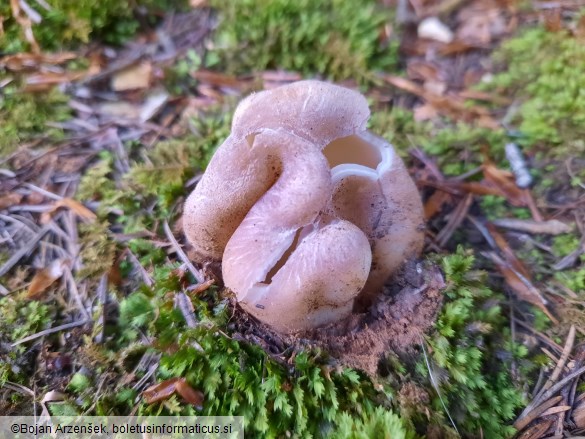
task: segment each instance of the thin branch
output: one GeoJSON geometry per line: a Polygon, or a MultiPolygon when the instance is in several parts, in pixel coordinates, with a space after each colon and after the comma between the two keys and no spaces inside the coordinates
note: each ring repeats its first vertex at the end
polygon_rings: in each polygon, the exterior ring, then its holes
{"type": "MultiPolygon", "coordinates": [[[[186,294],[182,291],[175,294],[175,303],[183,315],[185,319],[186,323],[189,328],[195,328],[199,325],[195,317],[194,312],[193,306],[190,300],[186,294]]],[[[197,342],[193,340],[192,345],[195,349],[201,352],[205,352],[201,345],[197,342]]]]}
{"type": "Polygon", "coordinates": [[[23,343],[40,338],[46,335],[65,330],[80,326],[90,322],[90,320],[81,320],[79,321],[70,323],[51,328],[47,329],[23,338],[11,344],[12,348],[23,343]]]}
{"type": "Polygon", "coordinates": [[[431,382],[436,391],[444,410],[448,417],[450,421],[458,436],[461,436],[454,421],[451,416],[448,410],[440,392],[439,386],[436,380],[432,371],[426,350],[425,346],[425,342],[421,335],[421,346],[423,350],[423,354],[427,368],[428,369],[431,382]]]}
{"type": "Polygon", "coordinates": [[[526,414],[533,410],[535,406],[541,403],[541,401],[550,399],[554,394],[560,390],[570,382],[574,379],[585,373],[585,365],[567,376],[537,398],[534,399],[526,408],[521,416],[526,416],[526,414]]]}
{"type": "Polygon", "coordinates": [[[38,242],[48,231],[52,229],[52,224],[50,223],[44,226],[29,242],[18,250],[0,269],[0,276],[4,275],[23,257],[32,250],[36,246],[38,242]]]}
{"type": "Polygon", "coordinates": [[[83,301],[79,293],[76,282],[72,274],[71,270],[67,264],[64,264],[63,269],[66,281],[68,285],[68,289],[70,293],[73,297],[76,303],[78,308],[83,316],[84,320],[90,320],[91,318],[87,310],[84,305],[83,301]]]}
{"type": "Polygon", "coordinates": [[[175,238],[169,226],[168,222],[164,219],[163,225],[165,233],[167,237],[171,243],[177,255],[186,266],[191,273],[199,283],[205,283],[205,278],[201,272],[194,266],[185,253],[175,238]]]}
{"type": "Polygon", "coordinates": [[[520,431],[522,430],[534,420],[542,415],[546,411],[557,404],[562,400],[562,396],[558,396],[549,400],[532,410],[527,414],[522,416],[513,423],[514,428],[520,431]]]}

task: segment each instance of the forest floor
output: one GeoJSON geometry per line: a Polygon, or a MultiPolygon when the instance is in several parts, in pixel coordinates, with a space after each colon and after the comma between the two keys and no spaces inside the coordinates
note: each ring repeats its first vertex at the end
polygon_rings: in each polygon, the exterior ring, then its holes
{"type": "Polygon", "coordinates": [[[565,438],[585,433],[585,187],[585,1],[452,0],[359,1],[264,0],[175,2],[173,11],[164,0],[92,3],[13,1],[0,8],[0,414],[97,415],[244,415],[248,437],[378,437],[565,438]],[[343,354],[302,335],[294,340],[267,332],[241,312],[210,266],[193,266],[181,224],[182,204],[197,183],[213,153],[229,134],[232,114],[239,100],[254,91],[272,88],[305,78],[328,79],[366,94],[372,111],[370,130],[391,142],[405,161],[423,199],[427,226],[423,258],[405,267],[383,297],[384,305],[399,313],[408,348],[383,344],[373,359],[343,354]],[[415,290],[421,302],[406,300],[415,290]]]}

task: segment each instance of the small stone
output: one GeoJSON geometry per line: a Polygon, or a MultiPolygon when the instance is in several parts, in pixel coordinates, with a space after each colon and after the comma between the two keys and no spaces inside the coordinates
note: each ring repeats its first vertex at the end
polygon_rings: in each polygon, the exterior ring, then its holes
{"type": "Polygon", "coordinates": [[[430,39],[447,44],[452,42],[454,38],[454,35],[452,31],[436,17],[429,17],[420,22],[418,29],[418,34],[419,38],[430,39]]]}

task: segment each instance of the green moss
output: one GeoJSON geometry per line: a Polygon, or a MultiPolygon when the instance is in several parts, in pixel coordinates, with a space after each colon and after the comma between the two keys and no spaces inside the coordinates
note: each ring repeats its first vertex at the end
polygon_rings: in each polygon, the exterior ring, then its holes
{"type": "Polygon", "coordinates": [[[508,210],[508,206],[506,202],[505,198],[499,196],[491,195],[486,195],[481,197],[480,203],[482,208],[482,212],[484,212],[488,220],[492,221],[498,219],[504,218],[508,210]]]}
{"type": "Polygon", "coordinates": [[[504,71],[496,75],[491,82],[482,87],[502,94],[515,96],[523,101],[513,121],[527,138],[522,141],[527,143],[541,142],[556,146],[547,152],[555,157],[580,156],[585,154],[585,97],[583,90],[585,79],[585,47],[579,39],[565,32],[548,32],[541,27],[525,31],[517,37],[505,42],[495,57],[496,61],[506,66],[504,71]]]}
{"type": "MultiPolygon", "coordinates": [[[[54,50],[77,43],[88,43],[91,39],[102,38],[105,42],[119,44],[135,33],[139,26],[139,18],[143,21],[147,21],[156,15],[160,11],[184,5],[185,1],[157,0],[141,0],[133,1],[105,0],[98,2],[87,0],[72,1],[68,0],[52,0],[50,12],[35,4],[37,12],[42,16],[42,22],[33,26],[33,32],[37,41],[42,48],[48,50],[54,50]]],[[[29,47],[20,27],[13,18],[9,2],[4,2],[0,7],[0,16],[7,17],[4,26],[5,32],[0,35],[0,51],[11,53],[26,51],[29,47]]]]}
{"type": "MultiPolygon", "coordinates": [[[[524,346],[512,343],[507,324],[500,305],[501,297],[487,287],[484,273],[473,270],[473,255],[459,248],[456,254],[443,258],[442,263],[447,278],[446,302],[437,321],[437,332],[427,338],[430,354],[430,367],[439,386],[441,396],[437,395],[432,403],[435,410],[442,412],[444,402],[459,431],[466,437],[473,437],[477,431],[482,431],[486,438],[510,438],[515,430],[509,425],[519,408],[525,403],[521,388],[514,385],[509,373],[511,360],[516,359],[525,373],[532,367],[532,362],[523,362],[528,352],[524,346]]],[[[418,372],[424,376],[430,376],[427,362],[420,362],[417,367],[418,372]]]]}
{"type": "Polygon", "coordinates": [[[554,252],[557,257],[563,257],[571,253],[577,249],[580,244],[580,239],[574,234],[563,234],[554,237],[552,247],[554,252]]]}
{"type": "Polygon", "coordinates": [[[573,291],[580,294],[582,298],[585,291],[585,256],[582,255],[580,260],[581,264],[580,268],[573,269],[555,273],[555,278],[566,286],[573,291]]]}
{"type": "Polygon", "coordinates": [[[62,137],[63,133],[60,129],[48,127],[46,122],[57,122],[67,120],[72,113],[67,105],[67,97],[55,89],[48,93],[34,94],[21,92],[15,84],[0,89],[0,156],[5,156],[15,151],[20,144],[32,140],[36,137],[46,137],[56,140],[62,137]]]}
{"type": "Polygon", "coordinates": [[[329,0],[318,2],[307,0],[292,1],[284,0],[242,0],[235,2],[215,0],[210,3],[219,10],[221,23],[214,40],[214,48],[206,60],[206,64],[231,73],[244,73],[269,69],[284,69],[302,72],[306,74],[319,74],[336,80],[347,79],[366,80],[372,70],[391,67],[397,63],[397,46],[381,47],[379,41],[381,27],[390,18],[387,11],[378,7],[374,0],[359,0],[355,3],[341,0],[329,0]]]}
{"type": "Polygon", "coordinates": [[[50,307],[37,301],[29,301],[24,297],[26,293],[20,293],[0,299],[0,315],[4,316],[0,320],[0,388],[6,381],[10,381],[27,385],[29,380],[33,373],[31,369],[31,357],[35,355],[23,344],[12,347],[9,343],[16,341],[45,329],[51,324],[52,311],[50,307]]]}
{"type": "Polygon", "coordinates": [[[405,428],[404,421],[391,412],[378,407],[366,417],[362,419],[353,417],[346,413],[342,413],[338,418],[336,422],[336,426],[335,437],[341,439],[363,439],[380,438],[403,439],[414,438],[415,434],[405,428]]]}

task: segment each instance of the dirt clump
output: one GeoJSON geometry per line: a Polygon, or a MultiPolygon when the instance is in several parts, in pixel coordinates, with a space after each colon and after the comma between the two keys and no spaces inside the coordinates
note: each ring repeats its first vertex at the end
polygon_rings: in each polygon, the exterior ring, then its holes
{"type": "Polygon", "coordinates": [[[301,349],[312,348],[321,348],[342,365],[362,370],[374,377],[378,372],[378,367],[387,352],[392,351],[400,358],[405,359],[418,355],[423,335],[432,330],[443,302],[444,278],[439,268],[432,264],[414,261],[409,261],[394,278],[391,285],[386,286],[373,305],[365,312],[353,314],[345,320],[332,325],[293,335],[284,335],[277,333],[267,326],[257,321],[239,309],[235,312],[236,338],[258,344],[277,361],[289,363],[290,355],[301,349]]]}

